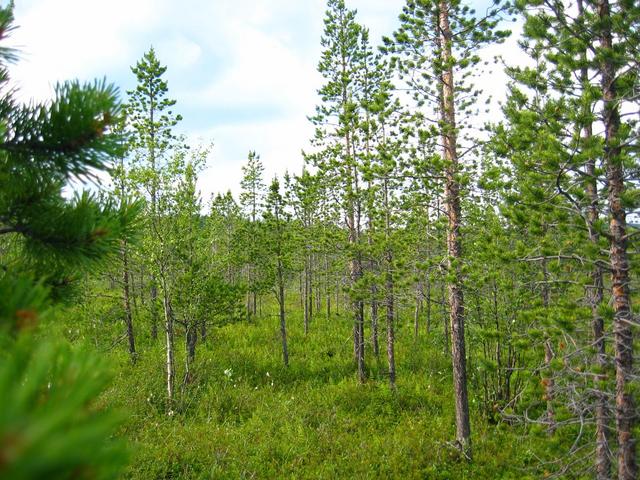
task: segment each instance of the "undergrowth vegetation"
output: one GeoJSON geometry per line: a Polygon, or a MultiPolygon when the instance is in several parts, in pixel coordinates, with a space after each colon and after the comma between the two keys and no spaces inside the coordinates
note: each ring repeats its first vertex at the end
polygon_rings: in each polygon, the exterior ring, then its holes
{"type": "Polygon", "coordinates": [[[308,335],[304,336],[301,312],[295,310],[290,322],[290,366],[284,368],[278,346],[278,320],[274,310],[251,322],[244,321],[214,328],[200,347],[188,383],[184,383],[183,348],[177,351],[179,393],[169,415],[163,375],[163,345],[141,335],[144,351],[133,366],[122,345],[113,342],[108,321],[96,330],[92,316],[86,316],[80,328],[65,331],[77,340],[81,337],[99,346],[113,367],[113,383],[100,399],[100,405],[128,413],[119,433],[130,445],[131,460],[126,475],[136,479],[257,478],[527,478],[527,464],[535,457],[521,427],[489,422],[483,415],[474,415],[476,457],[472,465],[462,460],[450,441],[454,432],[454,408],[449,358],[444,351],[441,331],[415,338],[409,321],[399,323],[397,342],[398,381],[395,393],[387,384],[385,358],[373,359],[368,364],[369,380],[359,386],[354,375],[350,320],[343,316],[317,317],[308,335]]]}

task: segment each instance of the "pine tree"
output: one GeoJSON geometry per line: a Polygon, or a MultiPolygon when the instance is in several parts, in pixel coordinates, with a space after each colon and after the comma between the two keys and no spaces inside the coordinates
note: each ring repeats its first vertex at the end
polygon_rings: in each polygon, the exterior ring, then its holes
{"type": "Polygon", "coordinates": [[[292,269],[292,254],[296,247],[293,243],[290,227],[290,217],[285,208],[285,200],[280,191],[280,183],[275,177],[270,186],[265,204],[264,225],[266,232],[268,249],[267,258],[271,259],[270,268],[273,272],[276,299],[278,304],[283,360],[285,366],[289,366],[289,357],[287,341],[286,316],[286,299],[285,294],[288,274],[292,269]]]}
{"type": "MultiPolygon", "coordinates": [[[[632,397],[624,392],[632,374],[633,333],[629,328],[627,315],[630,303],[627,246],[620,231],[626,229],[624,214],[635,206],[629,180],[634,162],[628,138],[634,121],[622,121],[620,113],[633,101],[632,86],[638,77],[633,68],[639,10],[628,2],[579,2],[551,2],[541,6],[534,2],[519,2],[526,18],[524,48],[535,61],[535,68],[512,69],[512,74],[521,86],[512,92],[509,117],[514,129],[512,148],[520,151],[511,157],[521,163],[521,186],[533,194],[532,204],[552,206],[557,210],[551,224],[569,226],[574,236],[572,243],[558,244],[557,239],[545,242],[546,255],[591,266],[584,273],[590,280],[584,297],[591,309],[591,339],[577,337],[576,342],[593,344],[593,358],[584,361],[592,371],[593,385],[581,386],[576,394],[576,379],[565,370],[555,384],[556,391],[563,386],[573,398],[567,399],[579,417],[592,416],[595,426],[594,440],[596,456],[592,466],[598,478],[610,478],[609,415],[606,375],[609,363],[605,341],[607,336],[603,313],[604,285],[604,269],[612,270],[612,291],[619,285],[613,317],[616,378],[616,426],[618,433],[618,474],[620,478],[632,478],[637,475],[631,425],[636,421],[632,397]],[[610,224],[608,231],[600,217],[608,205],[610,224]],[[608,266],[600,252],[607,248],[604,239],[608,240],[610,252],[608,266]],[[602,136],[594,127],[599,119],[606,129],[602,136]],[[542,155],[532,156],[534,151],[541,151],[542,155]],[[555,244],[561,248],[552,253],[555,244]],[[572,212],[568,221],[566,212],[572,212]]],[[[592,462],[593,458],[583,458],[583,463],[592,462]]]]}
{"type": "MultiPolygon", "coordinates": [[[[6,87],[9,77],[7,66],[17,58],[13,50],[3,47],[0,51],[0,135],[0,177],[3,187],[0,193],[0,232],[3,244],[0,284],[0,342],[2,346],[0,370],[0,437],[4,439],[0,477],[20,479],[83,477],[116,478],[123,459],[121,445],[108,441],[116,422],[112,414],[95,410],[95,399],[107,385],[103,367],[96,357],[71,348],[52,338],[34,334],[42,320],[52,319],[57,309],[50,299],[65,300],[67,289],[81,273],[98,269],[117,257],[123,237],[132,239],[140,204],[98,200],[96,195],[85,192],[67,200],[61,191],[71,179],[85,180],[109,169],[111,160],[121,153],[122,138],[111,131],[120,114],[117,90],[103,81],[82,85],[75,81],[57,85],[53,101],[40,104],[21,105],[14,99],[12,90],[6,87]]],[[[4,41],[13,28],[13,7],[0,7],[0,40],[4,41]]]]}
{"type": "Polygon", "coordinates": [[[348,10],[343,0],[329,0],[324,22],[326,27],[320,44],[324,47],[318,69],[327,81],[319,91],[323,103],[316,108],[316,115],[310,119],[317,127],[315,141],[320,152],[307,155],[307,160],[317,166],[326,178],[336,183],[331,185],[340,195],[339,200],[348,232],[350,297],[354,322],[353,339],[358,378],[361,383],[365,381],[364,303],[361,294],[363,271],[361,236],[361,221],[363,202],[362,172],[357,149],[359,108],[357,79],[363,58],[361,44],[363,29],[355,20],[356,11],[348,10]]]}
{"type": "Polygon", "coordinates": [[[250,151],[248,155],[247,164],[242,167],[243,176],[241,183],[242,192],[240,196],[240,202],[252,222],[256,222],[262,210],[265,187],[263,178],[264,168],[259,155],[254,151],[250,151]]]}
{"type": "Polygon", "coordinates": [[[386,39],[386,51],[394,55],[394,59],[419,105],[429,105],[437,112],[439,119],[434,132],[439,136],[442,147],[442,167],[446,216],[448,221],[447,236],[447,259],[448,293],[452,339],[452,349],[453,373],[456,407],[456,434],[459,447],[465,456],[471,459],[471,444],[467,384],[463,284],[462,271],[463,261],[461,228],[462,220],[461,204],[463,181],[463,169],[460,152],[461,142],[465,137],[464,127],[467,117],[460,122],[460,117],[470,105],[469,97],[476,99],[478,94],[468,82],[468,78],[475,70],[480,60],[476,52],[485,44],[503,39],[506,33],[495,31],[499,9],[490,9],[485,17],[478,17],[470,7],[456,0],[420,1],[408,0],[400,17],[401,26],[392,39],[386,39]]]}
{"type": "Polygon", "coordinates": [[[260,273],[254,260],[260,256],[261,243],[254,238],[258,234],[257,221],[263,209],[265,186],[263,178],[264,167],[259,155],[254,151],[250,151],[248,155],[247,164],[242,167],[243,175],[241,182],[242,191],[240,195],[240,203],[248,216],[249,221],[246,225],[246,234],[244,238],[244,243],[246,256],[247,302],[247,314],[256,318],[257,313],[258,294],[262,287],[260,273]]]}
{"type": "MultiPolygon", "coordinates": [[[[129,99],[126,109],[129,126],[132,130],[130,149],[135,158],[136,167],[134,174],[137,178],[136,182],[142,187],[149,200],[149,211],[152,222],[156,221],[158,214],[158,193],[159,186],[158,171],[166,160],[166,154],[178,143],[173,129],[182,119],[181,115],[173,113],[171,109],[175,104],[175,100],[167,98],[168,83],[162,78],[168,68],[161,65],[152,46],[131,69],[137,80],[137,85],[134,90],[128,91],[129,99]]],[[[152,271],[151,280],[151,325],[153,339],[157,338],[158,314],[157,310],[158,280],[152,271]]]]}
{"type": "MultiPolygon", "coordinates": [[[[122,297],[124,320],[128,342],[129,353],[133,363],[137,358],[131,301],[132,279],[130,264],[130,258],[131,256],[130,247],[126,239],[123,239],[121,247],[122,274],[122,297]]],[[[124,147],[117,164],[113,170],[112,177],[114,182],[112,195],[121,203],[126,202],[131,195],[127,167],[125,160],[127,143],[124,141],[124,147]]],[[[113,130],[122,135],[124,131],[127,116],[123,115],[113,130]]]]}
{"type": "Polygon", "coordinates": [[[148,231],[144,238],[143,251],[145,258],[151,260],[147,266],[151,273],[150,299],[152,332],[152,338],[157,338],[158,313],[157,308],[159,286],[161,291],[165,334],[167,393],[170,412],[175,390],[174,314],[172,305],[169,257],[167,238],[167,215],[171,214],[175,185],[173,176],[180,175],[180,171],[175,169],[181,165],[185,154],[185,147],[180,139],[175,136],[173,129],[182,118],[171,110],[177,101],[167,98],[168,88],[167,82],[162,78],[168,68],[161,65],[152,47],[131,70],[137,78],[137,87],[129,93],[129,101],[127,105],[128,124],[132,131],[130,148],[133,156],[133,167],[130,174],[132,181],[142,194],[148,198],[148,231]]]}
{"type": "Polygon", "coordinates": [[[320,198],[319,183],[319,178],[311,174],[305,167],[302,174],[294,177],[294,181],[290,182],[290,201],[297,219],[301,225],[301,234],[304,245],[303,249],[302,296],[304,330],[307,335],[313,315],[313,256],[317,241],[317,221],[320,198]]]}

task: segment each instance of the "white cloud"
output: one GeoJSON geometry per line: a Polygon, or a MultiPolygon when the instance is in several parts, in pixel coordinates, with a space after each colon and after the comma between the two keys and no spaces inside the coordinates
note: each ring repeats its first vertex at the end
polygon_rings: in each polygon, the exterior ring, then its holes
{"type": "Polygon", "coordinates": [[[248,24],[235,23],[226,27],[225,38],[228,45],[228,55],[231,60],[230,65],[209,84],[199,91],[180,92],[180,97],[188,103],[205,104],[217,107],[233,106],[242,107],[253,105],[276,104],[282,107],[296,107],[303,103],[307,104],[310,97],[314,95],[318,82],[313,63],[288,49],[282,41],[248,24]]]}
{"type": "Polygon", "coordinates": [[[97,0],[40,0],[29,2],[18,2],[15,13],[18,28],[13,35],[13,43],[20,49],[22,60],[12,71],[12,77],[27,97],[43,98],[49,96],[53,83],[71,78],[89,78],[107,73],[127,61],[138,46],[131,41],[132,34],[138,30],[149,29],[162,21],[167,0],[138,0],[131,2],[124,0],[112,0],[108,2],[97,0]]]}
{"type": "Polygon", "coordinates": [[[278,121],[245,123],[240,125],[222,126],[198,133],[197,137],[205,139],[214,138],[214,146],[208,168],[201,177],[199,185],[203,198],[208,199],[212,193],[223,192],[230,190],[236,195],[239,191],[239,184],[242,176],[241,167],[246,161],[249,150],[254,150],[260,155],[265,168],[265,182],[268,183],[275,175],[282,176],[286,170],[292,173],[299,173],[303,165],[301,152],[313,132],[313,127],[306,121],[295,118],[288,117],[278,121]]]}
{"type": "Polygon", "coordinates": [[[167,65],[171,65],[172,68],[176,68],[180,70],[192,67],[202,58],[203,54],[202,47],[196,42],[182,34],[177,34],[167,39],[161,41],[158,45],[158,50],[163,54],[162,62],[167,65]]]}

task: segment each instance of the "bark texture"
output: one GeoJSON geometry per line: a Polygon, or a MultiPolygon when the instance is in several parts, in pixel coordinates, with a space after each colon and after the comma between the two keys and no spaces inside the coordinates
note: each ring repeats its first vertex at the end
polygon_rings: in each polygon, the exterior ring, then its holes
{"type": "Polygon", "coordinates": [[[471,460],[471,437],[467,385],[464,308],[461,267],[462,253],[460,226],[461,218],[459,172],[459,162],[457,154],[457,141],[455,111],[455,94],[452,61],[452,34],[449,17],[449,1],[441,0],[439,4],[439,13],[438,18],[441,49],[441,62],[443,66],[441,82],[441,123],[444,158],[447,165],[446,172],[445,198],[448,221],[447,239],[449,280],[448,287],[449,308],[452,342],[453,379],[456,411],[456,434],[458,446],[465,457],[471,460]]]}
{"type": "MultiPolygon", "coordinates": [[[[633,430],[637,422],[634,400],[629,388],[632,381],[633,365],[633,327],[634,321],[631,308],[629,285],[629,260],[626,236],[626,214],[622,201],[622,196],[625,189],[621,150],[618,138],[621,124],[619,108],[619,100],[616,87],[616,67],[610,55],[603,55],[601,66],[601,79],[603,103],[603,122],[605,130],[604,162],[607,170],[607,184],[608,188],[611,280],[614,312],[613,326],[616,376],[616,411],[615,415],[618,447],[618,480],[636,480],[639,475],[636,454],[636,441],[633,430]]],[[[610,4],[608,0],[598,0],[598,15],[601,21],[601,32],[600,45],[605,52],[609,52],[613,47],[613,36],[611,30],[610,4]]]]}

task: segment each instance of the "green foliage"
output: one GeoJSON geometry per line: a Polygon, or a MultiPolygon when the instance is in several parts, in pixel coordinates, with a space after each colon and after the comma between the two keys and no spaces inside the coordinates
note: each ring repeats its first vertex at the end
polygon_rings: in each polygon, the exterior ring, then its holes
{"type": "MultiPolygon", "coordinates": [[[[35,339],[31,334],[23,334],[4,351],[0,363],[0,430],[2,462],[0,466],[0,477],[13,479],[64,478],[96,479],[117,478],[126,459],[123,441],[109,439],[120,419],[111,413],[96,410],[95,400],[109,382],[104,363],[94,354],[71,348],[63,343],[35,339]]],[[[24,319],[25,309],[18,313],[24,319]]]]}
{"type": "MultiPolygon", "coordinates": [[[[152,47],[131,70],[137,82],[124,109],[119,108],[116,89],[104,82],[61,84],[50,103],[22,106],[7,92],[8,64],[16,53],[0,46],[0,255],[0,477],[15,478],[261,478],[538,478],[556,475],[576,478],[594,467],[591,459],[578,454],[592,451],[597,405],[607,407],[616,388],[609,333],[621,315],[609,302],[610,239],[618,221],[607,218],[607,209],[638,206],[637,121],[631,114],[637,103],[638,8],[629,0],[612,3],[611,17],[602,22],[594,3],[495,1],[481,14],[462,1],[406,0],[396,31],[376,54],[366,29],[344,0],[328,0],[318,70],[323,79],[312,124],[317,128],[302,171],[265,185],[261,156],[249,151],[238,203],[230,192],[214,195],[205,206],[197,186],[211,147],[189,148],[174,130],[180,121],[164,77],[166,71],[152,47]],[[523,68],[506,68],[511,80],[502,123],[486,128],[489,139],[475,130],[482,97],[472,80],[485,73],[480,51],[507,38],[499,23],[516,8],[524,20],[523,50],[532,62],[523,68]],[[453,443],[454,417],[449,287],[462,287],[465,343],[466,379],[474,438],[474,463],[462,462],[453,443]],[[604,137],[597,128],[615,108],[603,95],[602,66],[609,61],[618,74],[613,82],[624,112],[615,138],[604,137]],[[61,194],[70,179],[90,179],[113,166],[114,182],[109,194],[78,193],[70,199],[61,194]],[[103,364],[81,347],[91,343],[113,368],[116,380],[108,384],[103,364]],[[606,186],[616,167],[621,167],[624,186],[614,199],[606,186]],[[129,412],[115,439],[108,438],[117,422],[110,408],[129,412]],[[120,471],[125,440],[132,447],[133,461],[125,472],[120,471]],[[613,28],[613,48],[602,47],[605,28],[613,28]],[[438,21],[444,13],[450,21],[451,37],[438,21]],[[594,332],[602,323],[604,348],[594,332]],[[402,89],[410,94],[405,106],[398,96],[402,89]],[[569,452],[570,465],[557,460],[569,452]],[[129,338],[129,356],[120,346],[129,338]]],[[[11,30],[12,8],[0,8],[0,39],[11,30]]],[[[633,252],[638,233],[630,229],[622,241],[633,252]]],[[[636,288],[636,259],[630,258],[631,288],[636,288]]],[[[623,390],[636,396],[637,384],[623,390]]]]}
{"type": "Polygon", "coordinates": [[[168,90],[167,82],[162,78],[168,67],[161,65],[152,46],[131,69],[137,80],[137,85],[135,89],[127,92],[129,96],[129,101],[126,107],[127,116],[134,133],[131,139],[133,148],[144,150],[149,157],[149,161],[154,162],[156,154],[159,158],[175,141],[176,137],[172,130],[182,119],[181,115],[173,113],[170,109],[177,101],[166,97],[168,90]]]}
{"type": "MultiPolygon", "coordinates": [[[[103,396],[103,402],[129,409],[131,416],[121,435],[131,439],[134,449],[133,457],[125,477],[140,479],[172,476],[176,478],[236,478],[244,476],[259,478],[291,477],[304,478],[384,477],[389,478],[521,478],[525,459],[540,446],[528,441],[522,430],[506,425],[488,427],[478,420],[476,444],[479,457],[473,466],[458,462],[454,449],[448,443],[452,431],[453,407],[450,385],[449,362],[434,339],[415,345],[409,330],[403,329],[399,340],[398,361],[399,375],[397,393],[392,392],[383,382],[372,381],[363,386],[354,384],[351,347],[344,342],[352,323],[334,315],[328,321],[318,316],[315,334],[305,336],[302,329],[302,313],[292,301],[288,305],[290,329],[291,366],[284,368],[277,347],[277,325],[276,306],[273,302],[260,322],[229,325],[211,331],[209,341],[202,346],[193,368],[196,373],[175,416],[167,417],[156,401],[163,396],[163,386],[156,372],[161,366],[160,351],[152,349],[132,368],[126,358],[116,352],[110,354],[118,368],[117,383],[103,396]]],[[[374,374],[375,379],[384,379],[383,364],[374,374]]]]}
{"type": "MultiPolygon", "coordinates": [[[[52,305],[51,299],[68,300],[68,293],[62,289],[88,270],[103,266],[116,255],[121,241],[134,236],[141,203],[104,201],[85,191],[68,200],[61,192],[71,178],[86,179],[109,169],[112,156],[121,153],[122,138],[111,130],[120,111],[116,89],[103,81],[82,85],[75,81],[57,86],[54,100],[41,104],[19,105],[10,91],[2,90],[0,99],[0,181],[3,186],[0,196],[1,274],[0,281],[0,477],[16,479],[56,478],[116,478],[124,461],[123,444],[109,439],[119,419],[108,411],[97,408],[95,400],[108,384],[104,364],[94,355],[68,345],[41,325],[45,321],[60,321],[63,312],[52,305]]],[[[0,29],[2,41],[13,27],[12,2],[6,7],[0,7],[0,29]]],[[[1,48],[0,82],[5,86],[8,79],[7,62],[15,59],[12,50],[1,48]]]]}

